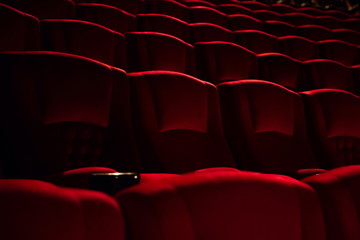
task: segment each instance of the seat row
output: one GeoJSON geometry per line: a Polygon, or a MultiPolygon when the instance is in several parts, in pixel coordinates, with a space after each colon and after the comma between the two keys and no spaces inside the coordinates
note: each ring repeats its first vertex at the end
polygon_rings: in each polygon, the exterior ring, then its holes
{"type": "Polygon", "coordinates": [[[300,95],[277,84],[259,80],[232,81],[220,84],[217,88],[212,84],[181,73],[162,71],[152,71],[129,73],[89,59],[69,54],[49,52],[11,52],[1,54],[1,104],[3,111],[1,122],[1,172],[4,177],[19,177],[40,178],[83,167],[94,167],[94,171],[104,171],[95,167],[109,167],[119,171],[170,172],[183,173],[203,168],[223,166],[263,172],[273,172],[296,176],[301,169],[331,168],[359,163],[357,126],[359,107],[359,97],[345,91],[332,89],[315,90],[303,93],[309,120],[305,123],[303,101],[300,95]],[[306,128],[310,129],[311,139],[315,141],[310,146],[306,128]],[[222,118],[224,122],[226,141],[224,136],[222,118]],[[218,92],[221,98],[219,103],[218,92]]]}
{"type": "Polygon", "coordinates": [[[360,238],[359,205],[358,188],[360,168],[355,166],[336,169],[308,178],[301,182],[285,176],[238,171],[230,168],[206,169],[182,175],[156,174],[144,176],[144,181],[138,185],[119,192],[114,198],[99,192],[59,187],[49,183],[33,180],[0,180],[0,209],[2,213],[0,217],[0,237],[10,240],[20,240],[25,238],[31,240],[63,239],[76,240],[97,240],[108,238],[119,240],[180,240],[187,239],[210,240],[230,240],[235,239],[254,240],[269,239],[286,240],[291,239],[314,240],[354,240],[360,238]]]}

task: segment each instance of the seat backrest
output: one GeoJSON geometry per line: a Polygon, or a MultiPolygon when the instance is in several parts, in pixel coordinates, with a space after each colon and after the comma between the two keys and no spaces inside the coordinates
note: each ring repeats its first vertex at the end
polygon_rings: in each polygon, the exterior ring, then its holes
{"type": "Polygon", "coordinates": [[[359,144],[360,132],[358,127],[358,123],[360,119],[360,100],[358,96],[342,90],[330,89],[320,89],[304,92],[302,93],[306,109],[310,136],[312,141],[314,152],[321,163],[328,168],[333,168],[345,165],[352,165],[359,164],[360,160],[360,151],[359,144]]]}
{"type": "Polygon", "coordinates": [[[303,13],[308,14],[314,16],[319,16],[324,14],[323,11],[323,10],[313,7],[300,7],[302,8],[298,8],[297,11],[303,13]]]}
{"type": "Polygon", "coordinates": [[[301,62],[290,57],[286,55],[278,53],[266,53],[262,54],[258,54],[257,56],[259,64],[259,73],[260,79],[276,83],[293,90],[303,89],[304,86],[301,62]]]}
{"type": "Polygon", "coordinates": [[[271,21],[265,21],[264,24],[264,31],[270,34],[274,35],[278,37],[292,35],[296,35],[296,28],[295,26],[285,22],[281,21],[275,21],[269,20],[271,21]]]}
{"type": "Polygon", "coordinates": [[[252,10],[269,10],[269,5],[266,4],[261,2],[249,1],[240,1],[242,2],[237,2],[239,5],[244,6],[252,10]]]}
{"type": "Polygon", "coordinates": [[[280,14],[284,14],[293,13],[297,11],[297,9],[288,4],[283,4],[279,3],[277,4],[273,4],[269,5],[269,10],[271,10],[280,14]]]}
{"type": "Polygon", "coordinates": [[[257,78],[258,76],[258,69],[256,55],[252,52],[234,43],[222,42],[205,42],[203,43],[198,43],[194,45],[196,55],[199,78],[206,81],[216,84],[226,81],[230,81],[242,79],[257,78]]]}
{"type": "Polygon", "coordinates": [[[290,239],[303,240],[325,240],[325,235],[321,209],[316,195],[312,189],[305,184],[285,176],[261,174],[249,172],[224,171],[206,172],[189,174],[163,182],[144,183],[120,193],[116,198],[123,209],[125,218],[129,220],[127,229],[134,240],[148,239],[175,240],[185,239],[190,240],[216,240],[221,239],[225,240],[242,239],[269,239],[286,240],[290,239]]]}
{"type": "Polygon", "coordinates": [[[191,42],[194,43],[200,42],[217,41],[234,42],[234,37],[233,32],[223,27],[214,24],[208,23],[191,23],[193,24],[189,24],[189,26],[191,33],[191,42]]]}
{"type": "Polygon", "coordinates": [[[307,81],[306,85],[307,85],[306,89],[310,90],[314,89],[327,88],[331,88],[344,90],[354,92],[355,90],[354,82],[351,69],[340,63],[336,62],[332,60],[322,59],[318,59],[314,60],[304,61],[304,71],[307,81]]]}
{"type": "Polygon", "coordinates": [[[32,15],[40,19],[50,19],[48,18],[57,19],[71,19],[75,17],[75,5],[73,1],[69,0],[19,0],[15,1],[11,0],[1,0],[1,3],[8,5],[17,9],[21,11],[32,15]]]}
{"type": "Polygon", "coordinates": [[[319,43],[319,47],[321,52],[321,56],[324,58],[333,60],[343,64],[349,66],[355,65],[360,63],[359,55],[357,46],[343,41],[337,40],[328,40],[324,41],[320,41],[319,43]]]}
{"type": "Polygon", "coordinates": [[[189,8],[185,5],[178,2],[174,0],[153,0],[149,1],[144,1],[143,4],[144,6],[143,13],[156,13],[163,14],[175,17],[184,21],[189,22],[190,17],[189,14],[189,8]]]}
{"type": "Polygon", "coordinates": [[[239,30],[241,31],[236,31],[234,32],[235,42],[240,45],[252,51],[257,54],[262,53],[273,52],[277,52],[279,49],[279,43],[278,38],[268,33],[256,30],[239,30]]]}
{"type": "Polygon", "coordinates": [[[350,29],[334,29],[332,32],[332,38],[335,39],[345,41],[352,44],[356,45],[360,45],[360,32],[350,29]]]}
{"type": "Polygon", "coordinates": [[[181,72],[196,76],[195,59],[193,46],[185,42],[180,39],[167,34],[152,32],[133,32],[125,34],[127,47],[128,61],[128,66],[129,72],[156,70],[165,70],[181,72]]]}
{"type": "Polygon", "coordinates": [[[259,20],[253,17],[241,14],[235,14],[233,15],[229,15],[228,18],[228,23],[229,29],[233,31],[240,30],[262,30],[263,28],[263,23],[259,20]]]}
{"type": "Polygon", "coordinates": [[[136,16],[129,13],[112,6],[102,4],[92,3],[84,3],[76,5],[76,15],[77,19],[96,23],[123,34],[127,32],[136,31],[136,16]]]}
{"type": "Polygon", "coordinates": [[[176,37],[186,42],[190,42],[190,35],[189,28],[187,23],[181,20],[171,16],[160,14],[154,14],[151,13],[147,14],[139,14],[136,16],[137,24],[137,31],[145,31],[158,32],[168,34],[176,37]]]}
{"type": "Polygon", "coordinates": [[[82,0],[86,3],[94,2],[95,3],[99,3],[115,7],[121,10],[135,15],[139,13],[143,12],[143,1],[141,0],[130,0],[132,1],[124,0],[82,0]]]}
{"type": "Polygon", "coordinates": [[[323,27],[331,29],[342,28],[340,27],[344,24],[343,23],[342,19],[337,18],[335,17],[323,15],[324,16],[319,16],[315,17],[315,19],[314,23],[317,25],[323,26],[323,27]]]}
{"type": "Polygon", "coordinates": [[[62,53],[46,52],[5,52],[0,55],[2,65],[0,70],[3,77],[1,83],[1,105],[5,116],[1,120],[1,127],[2,137],[8,148],[1,147],[8,155],[4,160],[7,177],[41,177],[80,167],[99,166],[127,166],[132,164],[133,149],[134,143],[129,132],[131,133],[129,88],[125,72],[93,60],[79,56],[62,53]],[[114,114],[114,109],[122,114],[120,119],[123,119],[121,135],[116,138],[122,140],[121,144],[115,146],[117,150],[110,150],[107,136],[112,134],[110,117],[114,114]],[[123,106],[112,102],[121,97],[123,106]],[[117,153],[110,155],[111,151],[117,153]]]}
{"type": "Polygon", "coordinates": [[[219,90],[223,117],[224,129],[227,140],[240,169],[272,173],[277,173],[295,175],[298,170],[308,168],[317,168],[318,165],[310,147],[306,132],[305,117],[301,98],[298,94],[279,85],[265,81],[255,80],[241,80],[238,81],[222,83],[217,86],[219,90]]]}
{"type": "Polygon", "coordinates": [[[119,240],[125,240],[125,229],[123,216],[121,210],[115,200],[111,197],[99,192],[79,189],[62,188],[49,183],[33,180],[9,180],[2,179],[0,182],[0,210],[2,213],[0,218],[1,230],[0,238],[12,240],[18,239],[39,240],[46,240],[50,238],[56,240],[66,239],[71,240],[96,240],[104,237],[119,240]]]}
{"type": "Polygon", "coordinates": [[[270,20],[281,21],[282,17],[280,14],[269,10],[255,10],[254,12],[253,10],[252,16],[253,16],[258,19],[262,21],[266,21],[270,20]]]}
{"type": "Polygon", "coordinates": [[[12,51],[35,50],[39,50],[40,45],[39,38],[39,23],[38,19],[28,14],[24,13],[9,6],[0,3],[0,33],[2,37],[0,39],[0,51],[12,51]]]}
{"type": "Polygon", "coordinates": [[[204,82],[185,74],[165,71],[148,71],[128,74],[133,87],[134,105],[134,120],[141,161],[144,172],[154,172],[181,173],[209,167],[222,166],[234,167],[234,163],[223,134],[217,91],[214,85],[204,82]]]}
{"type": "Polygon", "coordinates": [[[41,34],[42,50],[50,51],[63,52],[84,56],[114,66],[124,69],[126,69],[126,56],[125,39],[123,35],[110,29],[94,23],[77,20],[41,20],[41,34]]]}
{"type": "Polygon", "coordinates": [[[297,36],[285,36],[279,38],[279,42],[281,47],[281,52],[287,55],[300,61],[304,61],[319,58],[320,54],[319,53],[319,48],[317,42],[301,37],[297,36]]]}
{"type": "Polygon", "coordinates": [[[343,27],[346,28],[358,31],[359,33],[360,31],[360,19],[358,18],[348,18],[350,19],[345,19],[343,22],[343,27]]]}
{"type": "Polygon", "coordinates": [[[299,35],[308,39],[315,41],[327,40],[332,38],[332,33],[330,29],[317,25],[304,25],[298,27],[297,30],[298,35],[299,35]]]}
{"type": "Polygon", "coordinates": [[[302,13],[294,12],[292,13],[288,13],[283,15],[282,17],[282,21],[283,21],[296,26],[313,24],[315,18],[310,15],[302,13]]]}
{"type": "Polygon", "coordinates": [[[251,16],[252,12],[249,8],[237,4],[233,4],[229,3],[227,4],[222,4],[218,5],[218,10],[219,10],[224,13],[229,15],[234,14],[243,14],[251,16]]]}
{"type": "Polygon", "coordinates": [[[191,7],[189,8],[190,16],[189,22],[194,23],[210,23],[218,25],[226,28],[228,26],[227,19],[227,14],[223,13],[216,9],[208,7],[200,6],[194,6],[196,7],[191,7]]]}

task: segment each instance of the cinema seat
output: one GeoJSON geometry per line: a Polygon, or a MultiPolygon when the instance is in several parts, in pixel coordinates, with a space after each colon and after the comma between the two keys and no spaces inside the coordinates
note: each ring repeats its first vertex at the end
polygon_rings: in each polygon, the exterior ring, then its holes
{"type": "Polygon", "coordinates": [[[316,192],[320,201],[323,214],[327,238],[327,239],[340,240],[354,240],[360,238],[360,223],[359,218],[360,214],[359,210],[360,198],[358,188],[360,181],[360,170],[359,166],[347,166],[334,169],[322,174],[310,177],[302,181],[311,186],[316,192]]]}
{"type": "Polygon", "coordinates": [[[189,24],[190,32],[191,30],[191,42],[193,43],[202,42],[217,41],[234,42],[234,37],[233,32],[223,27],[214,24],[208,23],[191,23],[193,24],[189,24]]]}
{"type": "Polygon", "coordinates": [[[236,31],[234,32],[235,42],[240,45],[252,51],[257,54],[271,52],[275,52],[279,51],[279,43],[278,38],[268,33],[256,30],[239,30],[241,31],[236,31]]]}
{"type": "Polygon", "coordinates": [[[136,165],[130,112],[129,88],[125,72],[121,70],[84,57],[64,53],[46,52],[2,52],[0,58],[2,63],[0,71],[2,77],[1,86],[1,105],[4,115],[1,121],[1,140],[5,143],[1,147],[2,156],[1,161],[6,178],[43,178],[69,170],[85,167],[107,167],[128,170],[136,165]],[[120,129],[116,131],[112,126],[113,111],[117,111],[120,129]],[[116,134],[117,145],[110,141],[112,134],[116,134]],[[111,144],[115,145],[115,149],[111,149],[111,144]],[[112,101],[121,100],[120,104],[112,101]]]}
{"type": "Polygon", "coordinates": [[[302,93],[306,109],[309,129],[309,135],[317,158],[323,166],[329,169],[347,165],[355,165],[360,163],[358,141],[360,134],[358,128],[360,102],[359,97],[351,93],[342,90],[332,89],[319,89],[302,93]]]}
{"type": "Polygon", "coordinates": [[[234,43],[222,42],[208,42],[198,43],[194,45],[196,55],[199,78],[206,81],[216,84],[226,81],[232,81],[242,79],[258,78],[258,68],[256,56],[254,53],[234,43]]]}
{"type": "Polygon", "coordinates": [[[1,239],[14,240],[26,239],[31,240],[46,240],[50,239],[59,240],[97,240],[105,238],[109,238],[119,240],[125,240],[125,229],[123,217],[120,207],[113,198],[102,193],[94,191],[66,188],[62,188],[49,183],[34,180],[2,179],[0,182],[0,207],[1,215],[0,219],[1,229],[0,235],[1,239]]]}
{"type": "Polygon", "coordinates": [[[274,35],[278,37],[292,35],[296,35],[296,28],[295,26],[285,22],[281,21],[276,21],[268,20],[270,21],[265,21],[264,26],[264,31],[270,34],[274,35]]]}
{"type": "Polygon", "coordinates": [[[195,58],[193,46],[185,42],[180,39],[167,34],[152,32],[133,32],[125,34],[127,49],[128,72],[132,72],[154,70],[165,70],[181,72],[196,76],[195,58]]]}
{"type": "Polygon", "coordinates": [[[143,1],[141,0],[130,0],[132,1],[124,0],[83,0],[86,1],[89,3],[91,2],[103,4],[112,6],[117,8],[128,13],[135,15],[142,12],[143,10],[143,1]]]}
{"type": "Polygon", "coordinates": [[[297,9],[288,4],[283,4],[279,3],[277,4],[273,4],[269,5],[269,10],[273,11],[280,14],[296,13],[297,9]]]}
{"type": "Polygon", "coordinates": [[[239,81],[228,82],[217,85],[220,96],[225,135],[231,149],[240,169],[269,173],[277,173],[289,175],[295,177],[301,177],[301,172],[316,173],[321,171],[310,147],[306,131],[305,119],[301,97],[296,93],[277,84],[259,80],[241,80],[239,81]]]}
{"type": "Polygon", "coordinates": [[[42,50],[51,51],[70,53],[91,58],[93,59],[119,68],[126,69],[126,62],[125,39],[123,35],[119,33],[97,24],[78,20],[41,20],[41,34],[42,50]]]}
{"type": "Polygon", "coordinates": [[[326,88],[340,89],[346,91],[355,92],[355,87],[351,69],[342,64],[332,60],[322,59],[318,59],[314,60],[304,61],[304,70],[305,78],[307,79],[306,88],[308,90],[326,88]]]}
{"type": "Polygon", "coordinates": [[[112,30],[120,33],[124,33],[136,30],[136,20],[135,16],[129,13],[112,6],[102,4],[92,3],[85,3],[76,5],[76,18],[80,20],[86,21],[93,22],[106,27],[112,30]]]}
{"type": "Polygon", "coordinates": [[[294,12],[291,13],[283,14],[282,18],[282,22],[283,21],[296,26],[306,25],[313,24],[314,20],[314,18],[310,15],[302,13],[294,12]]]}
{"type": "Polygon", "coordinates": [[[262,30],[263,28],[263,23],[259,20],[253,17],[241,14],[236,14],[232,15],[229,15],[228,18],[229,29],[233,31],[240,30],[262,30]]]}
{"type": "Polygon", "coordinates": [[[214,85],[199,80],[191,76],[180,73],[165,71],[148,71],[148,72],[128,73],[132,85],[134,101],[133,105],[135,129],[143,172],[158,173],[182,173],[210,167],[231,167],[235,166],[223,134],[217,91],[214,85]]]}
{"type": "Polygon", "coordinates": [[[332,32],[332,38],[335,39],[345,41],[352,44],[356,45],[360,45],[360,32],[354,30],[348,29],[334,29],[332,32]]]}
{"type": "Polygon", "coordinates": [[[318,41],[332,39],[332,35],[333,35],[331,30],[327,28],[321,26],[315,25],[304,25],[298,27],[297,30],[298,35],[303,37],[314,41],[318,41]]]}
{"type": "Polygon", "coordinates": [[[337,40],[327,40],[325,41],[320,41],[319,43],[319,47],[321,52],[321,56],[324,58],[333,60],[348,66],[359,64],[359,57],[358,50],[357,46],[343,41],[337,40]]]}
{"type": "Polygon", "coordinates": [[[219,10],[224,13],[228,15],[235,14],[242,14],[251,16],[252,15],[252,11],[248,8],[247,7],[236,4],[232,4],[231,3],[227,4],[222,4],[218,5],[218,10],[219,10]]]}
{"type": "Polygon", "coordinates": [[[157,13],[172,16],[174,17],[182,20],[188,22],[190,18],[189,13],[189,8],[185,5],[174,0],[153,0],[149,1],[144,1],[143,4],[143,13],[157,13]]]}
{"type": "Polygon", "coordinates": [[[191,7],[189,8],[190,16],[189,22],[192,23],[210,23],[218,25],[226,28],[228,25],[227,18],[227,14],[223,13],[216,9],[208,7],[200,6],[194,6],[196,7],[191,7]]]}
{"type": "Polygon", "coordinates": [[[259,79],[268,81],[279,84],[283,86],[296,91],[304,88],[303,76],[301,62],[290,57],[286,55],[278,53],[264,53],[257,55],[259,66],[259,79]]]}
{"type": "Polygon", "coordinates": [[[187,23],[179,19],[167,15],[159,14],[153,14],[139,14],[136,16],[137,24],[137,31],[145,31],[158,32],[168,34],[176,37],[181,39],[186,42],[189,42],[190,38],[190,33],[189,28],[187,23]]]}
{"type": "Polygon", "coordinates": [[[285,36],[279,38],[279,41],[281,52],[291,57],[297,59],[295,60],[303,61],[320,58],[320,55],[319,50],[317,42],[309,40],[305,38],[297,36],[285,36]]]}
{"type": "Polygon", "coordinates": [[[32,1],[26,0],[15,0],[17,1],[9,0],[1,0],[1,3],[5,4],[25,13],[30,14],[40,19],[50,19],[48,18],[57,19],[70,19],[75,17],[75,5],[73,1],[69,0],[30,0],[32,1]]]}
{"type": "Polygon", "coordinates": [[[303,13],[308,14],[314,16],[319,16],[324,14],[323,10],[313,7],[300,7],[302,8],[298,8],[297,11],[303,13]]]}
{"type": "Polygon", "coordinates": [[[269,5],[266,4],[261,2],[249,1],[242,1],[237,3],[240,5],[246,7],[252,10],[269,10],[269,5]]]}
{"type": "Polygon", "coordinates": [[[2,37],[0,39],[0,51],[12,51],[35,50],[39,50],[40,46],[39,37],[39,23],[38,19],[28,14],[24,13],[9,6],[0,3],[0,33],[2,37]]]}
{"type": "Polygon", "coordinates": [[[317,25],[318,25],[322,26],[326,28],[333,29],[341,28],[341,27],[343,24],[343,20],[335,17],[323,15],[324,16],[319,16],[315,17],[315,19],[314,23],[317,25]]]}
{"type": "Polygon", "coordinates": [[[182,2],[182,3],[190,7],[195,6],[203,6],[213,8],[217,8],[217,5],[208,1],[202,0],[185,0],[183,1],[182,2]]]}
{"type": "Polygon", "coordinates": [[[344,19],[343,26],[345,28],[351,29],[360,32],[360,19],[358,18],[347,18],[349,19],[344,19]]]}
{"type": "Polygon", "coordinates": [[[310,240],[314,239],[325,240],[325,233],[321,210],[316,194],[310,187],[305,184],[284,176],[263,174],[239,171],[211,171],[189,174],[162,182],[142,184],[120,193],[116,197],[123,210],[125,218],[128,219],[127,231],[131,236],[133,240],[147,239],[178,240],[188,239],[207,240],[260,239],[273,239],[282,240],[297,239],[310,240]]]}
{"type": "Polygon", "coordinates": [[[270,20],[281,21],[282,17],[282,15],[278,13],[268,10],[255,10],[254,12],[253,10],[252,16],[262,21],[266,21],[270,20]]]}

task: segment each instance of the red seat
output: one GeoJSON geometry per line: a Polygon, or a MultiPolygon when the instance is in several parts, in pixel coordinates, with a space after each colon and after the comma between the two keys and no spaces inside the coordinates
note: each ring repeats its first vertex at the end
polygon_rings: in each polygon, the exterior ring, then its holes
{"type": "Polygon", "coordinates": [[[15,8],[20,11],[30,14],[40,19],[50,19],[48,18],[57,19],[61,19],[74,18],[75,14],[75,4],[70,0],[30,0],[32,1],[26,0],[17,0],[15,1],[11,0],[1,0],[1,3],[8,5],[15,8]]]}
{"type": "Polygon", "coordinates": [[[304,61],[319,58],[319,51],[317,42],[309,40],[305,38],[297,36],[285,36],[279,38],[279,42],[281,47],[281,52],[287,55],[300,61],[304,61]]]}
{"type": "Polygon", "coordinates": [[[13,8],[6,5],[0,3],[0,33],[2,37],[0,39],[0,51],[7,51],[38,50],[40,46],[39,37],[39,23],[38,19],[28,14],[19,11],[13,8]]]}
{"type": "Polygon", "coordinates": [[[208,1],[202,0],[186,0],[182,1],[182,3],[190,7],[193,6],[204,6],[214,8],[218,7],[217,6],[217,5],[208,1]]]}
{"type": "Polygon", "coordinates": [[[190,38],[189,28],[187,23],[179,19],[167,15],[159,14],[153,14],[139,14],[136,16],[137,24],[137,31],[148,31],[164,33],[177,37],[185,41],[185,42],[189,42],[190,38]]]}
{"type": "Polygon", "coordinates": [[[306,25],[313,24],[315,18],[310,15],[302,13],[294,12],[291,13],[288,13],[283,15],[282,17],[282,21],[283,21],[296,26],[306,25]]]}
{"type": "Polygon", "coordinates": [[[189,14],[189,8],[185,5],[178,2],[174,0],[153,0],[149,1],[145,1],[143,2],[144,6],[143,12],[146,13],[157,13],[171,16],[182,20],[188,22],[190,18],[189,14]]]}
{"type": "Polygon", "coordinates": [[[2,157],[1,161],[5,167],[6,177],[38,178],[77,168],[101,166],[127,170],[136,170],[136,154],[134,146],[130,117],[129,88],[125,72],[121,70],[84,57],[62,53],[46,52],[7,52],[0,54],[2,65],[0,69],[2,78],[1,85],[1,100],[4,116],[1,120],[2,139],[5,143],[2,147],[2,153],[7,153],[6,158],[2,157]],[[120,129],[112,128],[114,115],[116,115],[120,129]],[[116,134],[116,144],[110,141],[112,134],[116,134]]]}
{"type": "Polygon", "coordinates": [[[224,137],[216,88],[211,84],[181,73],[162,71],[148,71],[128,74],[133,88],[134,106],[134,121],[143,171],[148,172],[182,173],[209,167],[234,167],[234,163],[224,137]]]}
{"type": "Polygon", "coordinates": [[[242,14],[251,16],[252,15],[252,11],[248,8],[237,4],[221,4],[219,5],[218,6],[218,10],[219,10],[224,13],[229,15],[234,14],[242,14]]]}
{"type": "Polygon", "coordinates": [[[126,62],[125,39],[123,35],[97,24],[78,20],[41,20],[41,32],[42,48],[43,50],[69,53],[88,57],[101,62],[124,69],[126,69],[126,62]]]}
{"type": "Polygon", "coordinates": [[[268,10],[254,10],[252,16],[253,16],[258,19],[262,21],[266,21],[270,20],[281,21],[282,17],[282,15],[278,13],[268,10]]]}
{"type": "Polygon", "coordinates": [[[215,84],[226,81],[232,81],[241,79],[258,78],[258,69],[256,55],[252,52],[234,43],[222,42],[206,42],[204,43],[198,43],[194,45],[196,54],[199,78],[215,84]]]}
{"type": "Polygon", "coordinates": [[[266,4],[261,2],[249,1],[237,1],[238,4],[242,6],[246,7],[252,10],[264,10],[269,9],[269,6],[266,4]]]}
{"type": "Polygon", "coordinates": [[[360,31],[360,19],[358,18],[349,18],[344,20],[343,27],[346,28],[358,31],[359,33],[360,31]]]}
{"type": "Polygon", "coordinates": [[[225,135],[231,149],[240,169],[263,172],[287,174],[293,176],[297,176],[298,171],[300,170],[319,167],[310,147],[306,132],[305,118],[303,110],[302,100],[298,94],[279,85],[265,81],[255,80],[244,80],[240,81],[222,83],[217,86],[219,90],[223,117],[225,135]]]}
{"type": "Polygon", "coordinates": [[[302,8],[298,8],[297,11],[303,13],[308,14],[314,16],[319,16],[324,14],[323,10],[317,9],[319,8],[311,7],[300,7],[302,8]]]}
{"type": "Polygon", "coordinates": [[[270,34],[274,35],[278,37],[292,35],[296,35],[296,27],[293,25],[280,21],[265,21],[264,26],[264,31],[270,34]]]}
{"type": "Polygon", "coordinates": [[[58,187],[49,183],[33,180],[0,180],[0,210],[2,214],[0,218],[1,230],[1,239],[16,240],[22,239],[35,240],[47,240],[50,238],[54,240],[95,240],[103,238],[121,240],[125,240],[125,229],[123,217],[121,210],[115,200],[111,197],[99,192],[85,190],[65,188],[58,187]]]}
{"type": "Polygon", "coordinates": [[[277,37],[276,37],[272,35],[261,31],[255,30],[242,30],[240,31],[236,31],[234,32],[235,42],[240,45],[256,53],[257,54],[262,53],[273,52],[277,52],[279,49],[279,43],[277,37]]]}
{"type": "Polygon", "coordinates": [[[360,45],[360,32],[354,30],[348,29],[334,29],[332,33],[332,38],[335,39],[345,41],[352,44],[356,45],[360,45]]]}
{"type": "Polygon", "coordinates": [[[292,6],[287,4],[283,4],[279,3],[280,4],[273,4],[269,5],[269,9],[280,14],[282,14],[293,13],[297,11],[297,9],[293,7],[292,6]]]}
{"type": "Polygon", "coordinates": [[[263,174],[238,171],[205,171],[181,176],[164,181],[153,183],[141,184],[133,188],[120,193],[116,198],[123,209],[125,217],[128,221],[127,230],[134,240],[147,239],[178,240],[190,239],[207,240],[260,239],[274,239],[281,240],[298,239],[309,240],[313,239],[325,240],[325,233],[320,204],[314,191],[307,185],[285,176],[263,174]]]}
{"type": "Polygon", "coordinates": [[[127,46],[128,62],[128,66],[129,72],[156,70],[166,70],[186,73],[194,76],[196,75],[195,60],[193,46],[185,42],[180,39],[167,34],[152,32],[134,32],[125,34],[127,46]]]}
{"type": "Polygon", "coordinates": [[[333,168],[346,165],[356,165],[360,163],[360,150],[359,143],[360,133],[358,123],[360,119],[360,100],[358,96],[342,90],[332,89],[320,89],[302,92],[308,118],[309,133],[311,138],[314,151],[319,161],[327,168],[333,168]]]}
{"type": "Polygon", "coordinates": [[[343,24],[343,20],[335,17],[329,16],[323,15],[325,16],[317,16],[314,23],[317,25],[318,25],[322,26],[326,28],[333,29],[341,28],[343,24]]]}
{"type": "Polygon", "coordinates": [[[324,58],[333,60],[349,66],[359,64],[359,58],[358,49],[356,45],[353,45],[343,41],[337,40],[328,40],[324,41],[320,41],[319,43],[319,47],[321,52],[322,57],[324,58]]]}
{"type": "Polygon", "coordinates": [[[189,8],[190,16],[189,22],[194,23],[210,23],[218,25],[226,28],[228,24],[227,21],[227,15],[223,13],[216,9],[202,6],[197,6],[195,7],[191,7],[189,8]]]}
{"type": "Polygon", "coordinates": [[[208,23],[192,23],[194,24],[189,24],[191,35],[192,43],[203,42],[213,41],[217,41],[234,42],[234,37],[233,32],[227,29],[217,25],[208,23]]]}
{"type": "Polygon", "coordinates": [[[134,15],[142,12],[143,10],[143,1],[141,0],[130,0],[132,1],[124,0],[81,0],[84,1],[86,3],[93,3],[91,2],[99,3],[115,7],[119,9],[128,13],[134,14],[134,15]]]}
{"type": "Polygon", "coordinates": [[[283,54],[277,53],[265,53],[263,54],[258,54],[257,56],[259,64],[259,74],[261,79],[279,84],[290,89],[295,90],[303,89],[304,87],[302,69],[301,62],[283,54]]]}
{"type": "Polygon", "coordinates": [[[229,15],[228,18],[229,25],[229,29],[234,31],[239,30],[262,30],[263,26],[263,23],[259,20],[250,16],[245,15],[241,14],[236,14],[232,15],[229,15]]]}
{"type": "Polygon", "coordinates": [[[76,7],[76,15],[78,19],[86,21],[93,22],[111,29],[120,33],[124,33],[132,31],[135,31],[136,27],[136,20],[135,16],[127,12],[121,10],[115,7],[102,4],[88,3],[78,4],[76,7]]]}
{"type": "Polygon", "coordinates": [[[324,16],[325,15],[336,17],[341,19],[345,19],[350,17],[351,16],[343,11],[335,10],[325,10],[324,12],[324,16]]]}
{"type": "Polygon", "coordinates": [[[349,68],[342,64],[331,60],[321,59],[315,60],[304,61],[305,69],[305,73],[307,81],[307,87],[306,89],[310,90],[314,89],[327,88],[339,89],[348,91],[353,92],[355,91],[354,81],[353,79],[352,72],[349,68]]]}
{"type": "Polygon", "coordinates": [[[332,38],[332,33],[330,29],[316,25],[304,25],[298,27],[297,30],[298,35],[299,35],[308,39],[315,41],[327,40],[332,38]]]}

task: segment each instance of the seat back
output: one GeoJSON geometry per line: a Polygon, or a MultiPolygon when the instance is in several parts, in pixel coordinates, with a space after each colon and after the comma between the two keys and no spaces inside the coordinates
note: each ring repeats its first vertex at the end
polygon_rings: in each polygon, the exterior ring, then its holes
{"type": "Polygon", "coordinates": [[[189,24],[191,35],[192,43],[202,42],[215,41],[219,41],[232,42],[234,41],[234,37],[233,32],[227,29],[217,25],[209,23],[192,23],[194,24],[189,24]]]}
{"type": "Polygon", "coordinates": [[[263,23],[259,20],[253,17],[241,14],[236,14],[232,15],[229,15],[228,18],[229,29],[233,31],[242,30],[262,30],[263,28],[263,23]]]}
{"type": "Polygon", "coordinates": [[[274,35],[278,37],[292,35],[296,35],[296,28],[295,26],[285,22],[281,21],[265,21],[264,26],[264,31],[270,34],[274,35]]]}
{"type": "Polygon", "coordinates": [[[227,21],[227,14],[223,13],[216,9],[208,7],[200,6],[194,6],[196,7],[191,7],[189,8],[190,16],[189,22],[194,23],[210,23],[218,25],[226,28],[228,24],[227,21]]]}
{"type": "Polygon", "coordinates": [[[236,31],[234,32],[235,42],[240,45],[250,50],[257,54],[271,52],[277,52],[279,49],[279,44],[278,40],[276,36],[261,31],[255,30],[242,30],[240,31],[236,31]]]}
{"type": "Polygon", "coordinates": [[[309,40],[305,38],[297,36],[285,36],[279,38],[279,42],[281,47],[281,52],[287,55],[300,61],[303,61],[320,58],[319,49],[317,42],[309,40]]]}
{"type": "Polygon", "coordinates": [[[343,41],[337,40],[327,40],[325,41],[320,41],[319,43],[319,47],[321,52],[321,56],[324,58],[333,60],[343,64],[349,66],[355,65],[360,63],[359,55],[358,53],[358,49],[356,45],[353,45],[343,41]]]}
{"type": "Polygon", "coordinates": [[[330,29],[316,25],[304,25],[298,27],[297,30],[298,35],[299,35],[305,38],[315,41],[327,40],[332,38],[332,33],[330,29]]]}

